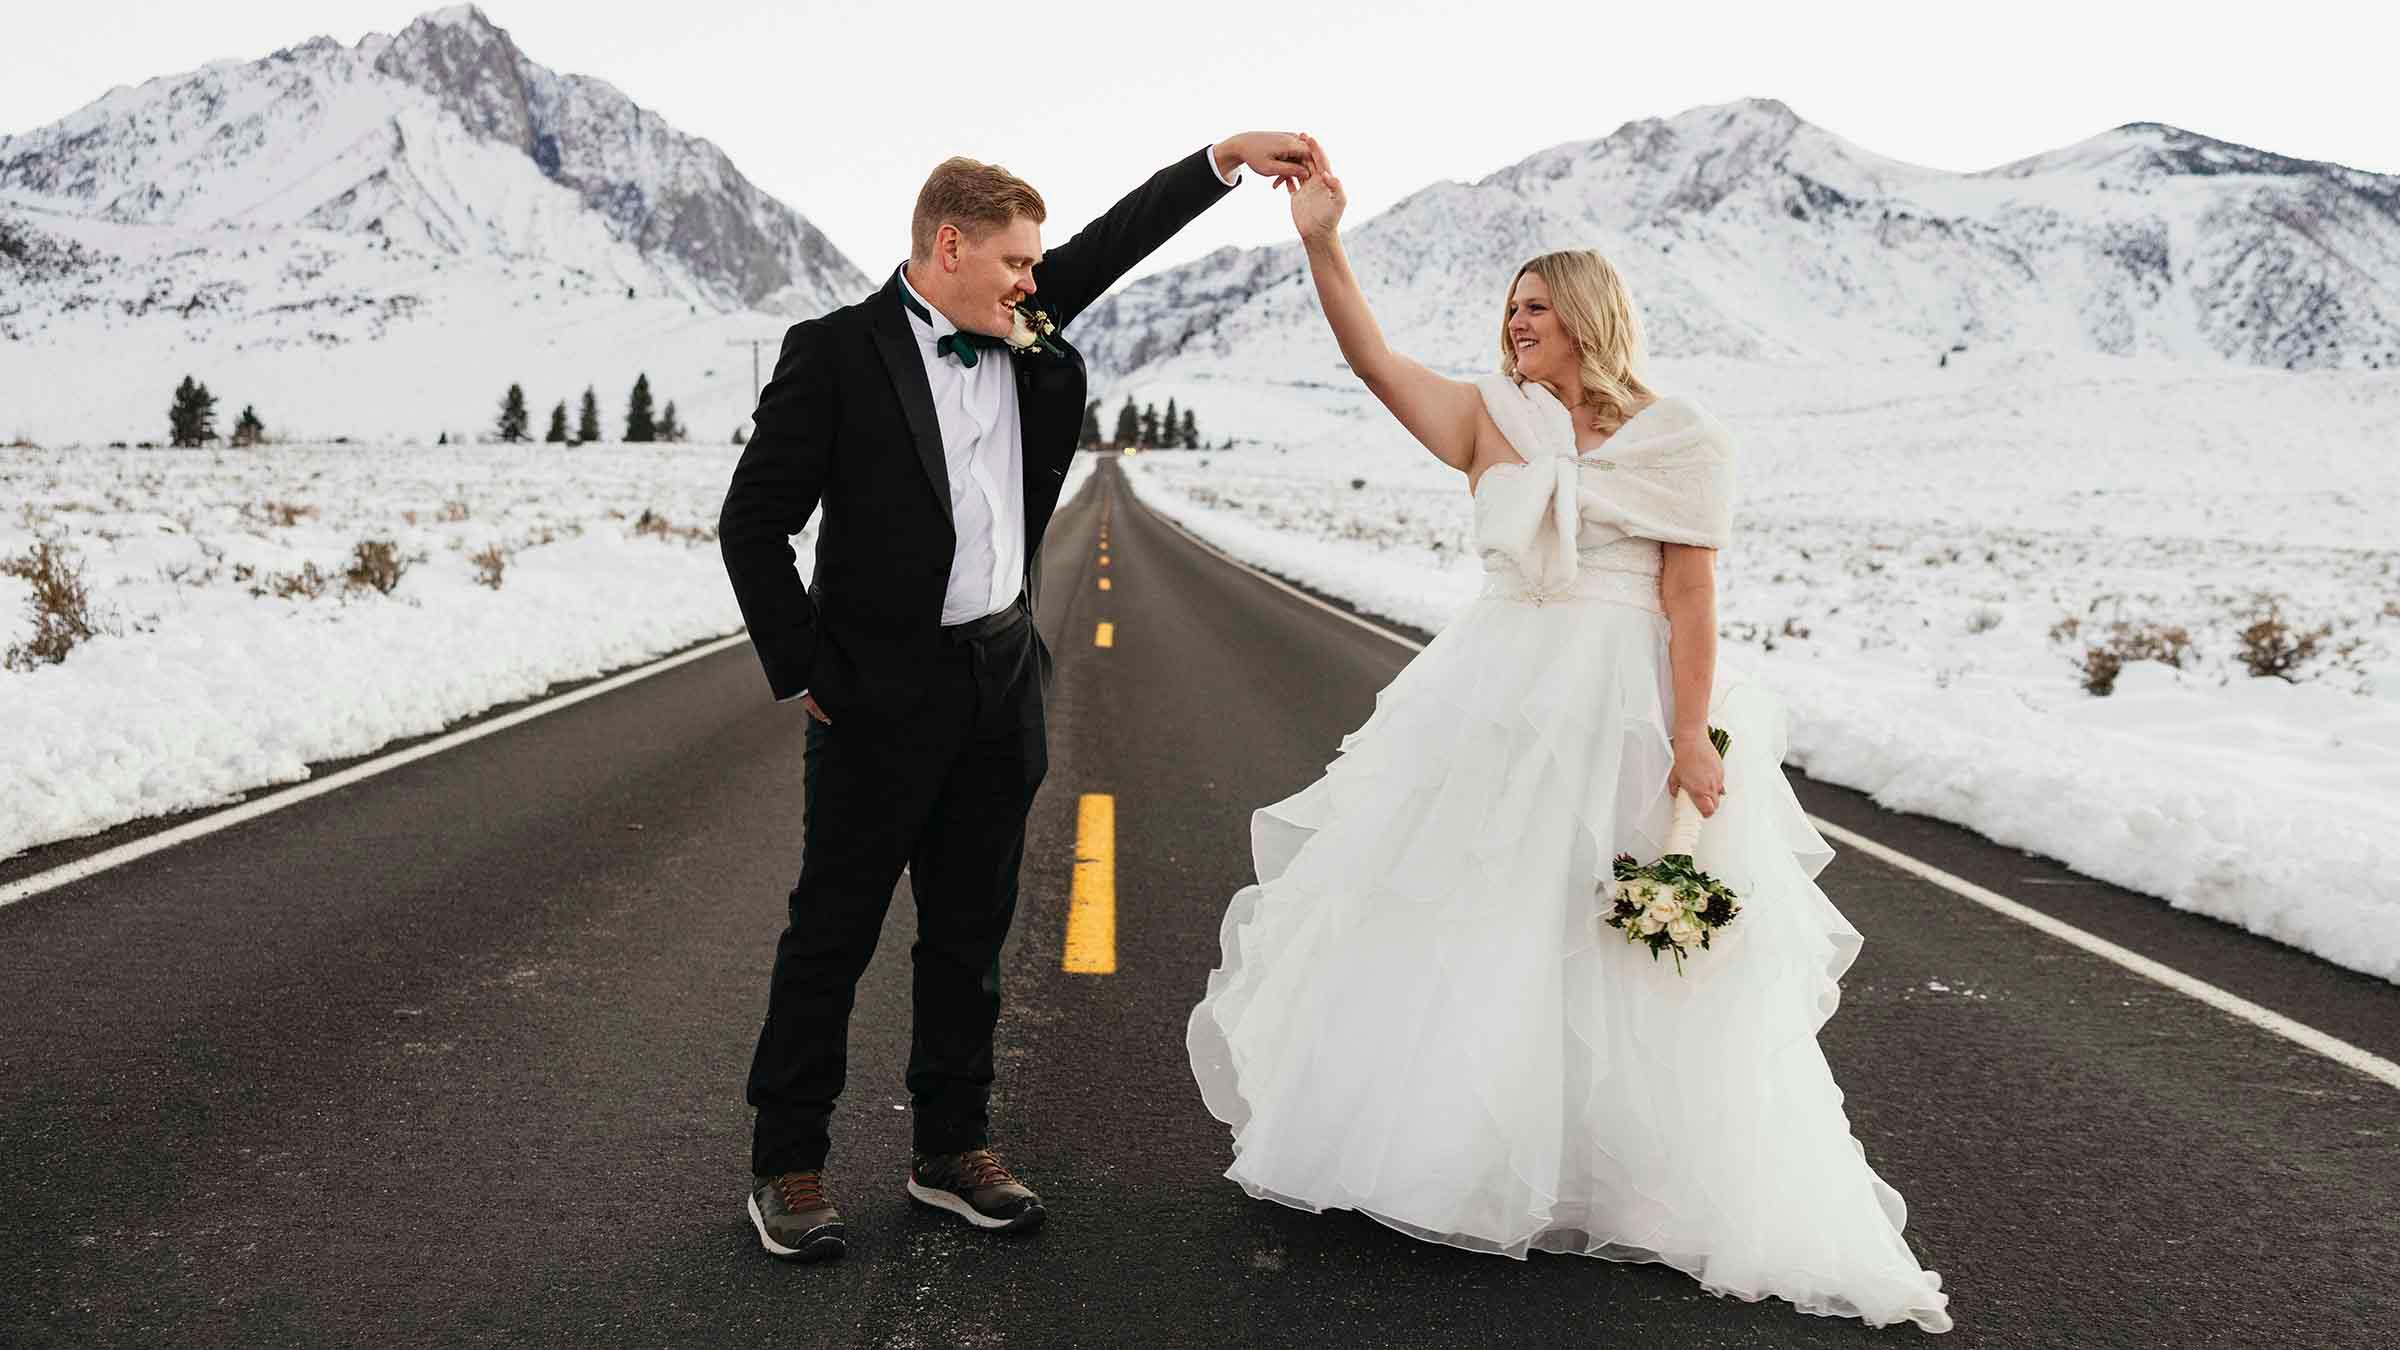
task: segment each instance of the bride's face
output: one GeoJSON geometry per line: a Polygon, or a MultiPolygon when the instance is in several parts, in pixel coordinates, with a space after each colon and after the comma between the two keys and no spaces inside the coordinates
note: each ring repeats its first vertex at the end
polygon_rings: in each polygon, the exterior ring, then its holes
{"type": "Polygon", "coordinates": [[[1039,224],[1020,215],[978,241],[959,240],[951,302],[944,309],[961,328],[995,337],[1010,333],[1015,303],[1036,291],[1033,270],[1042,255],[1039,224]]]}
{"type": "Polygon", "coordinates": [[[1517,279],[1507,305],[1506,330],[1520,375],[1542,383],[1573,378],[1579,364],[1575,344],[1553,311],[1546,283],[1536,273],[1526,272],[1517,279]]]}

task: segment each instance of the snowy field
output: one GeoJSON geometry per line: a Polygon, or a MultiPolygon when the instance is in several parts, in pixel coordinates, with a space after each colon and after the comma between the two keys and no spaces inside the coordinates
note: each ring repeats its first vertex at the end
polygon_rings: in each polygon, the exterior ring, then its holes
{"type": "MultiPolygon", "coordinates": [[[[0,450],[0,558],[22,558],[37,538],[59,541],[80,564],[99,632],[58,663],[0,672],[0,857],[144,816],[235,800],[245,789],[306,778],[308,763],[363,754],[394,739],[437,731],[467,715],[741,628],[713,537],[716,516],[738,447],[686,445],[577,447],[284,446],[228,451],[0,450]],[[405,566],[390,592],[345,581],[361,541],[388,541],[405,566]],[[498,588],[483,584],[477,554],[499,561],[498,588]]],[[[0,650],[34,637],[27,579],[0,575],[0,650]]]]}
{"type": "MultiPolygon", "coordinates": [[[[309,764],[357,756],[566,682],[595,676],[742,628],[713,532],[738,446],[594,445],[575,447],[284,446],[223,451],[0,450],[0,561],[25,558],[38,541],[51,541],[79,567],[97,632],[57,662],[0,671],[0,858],[147,816],[230,802],[250,789],[307,778],[309,764]],[[389,542],[401,568],[390,591],[347,581],[363,540],[389,542]]],[[[37,639],[30,579],[0,574],[0,653],[37,639]]],[[[814,526],[794,542],[804,577],[813,558],[814,526]]],[[[1088,478],[1092,458],[1077,457],[1061,500],[1088,478]]]]}
{"type": "MultiPolygon", "coordinates": [[[[2284,374],[2117,361],[2020,358],[1984,370],[1814,370],[1719,363],[1660,367],[1656,386],[1698,398],[1731,426],[1740,445],[1737,540],[1720,565],[1721,668],[1769,683],[1792,708],[1792,764],[1897,809],[1930,815],[2391,980],[2400,976],[2400,376],[2353,373],[2284,374]],[[2116,625],[2185,631],[2181,665],[2129,661],[2106,698],[2085,691],[2083,659],[2116,625]],[[2249,674],[2241,637],[2273,604],[2290,630],[2333,629],[2292,681],[2249,674]]],[[[1279,407],[1288,438],[1247,440],[1240,450],[1141,454],[1125,463],[1140,497],[1231,553],[1410,625],[1437,631],[1480,587],[1463,479],[1432,460],[1355,388],[1261,390],[1249,403],[1279,407]]],[[[1238,408],[1197,382],[1113,391],[1161,401],[1173,394],[1222,426],[1238,408]]]]}

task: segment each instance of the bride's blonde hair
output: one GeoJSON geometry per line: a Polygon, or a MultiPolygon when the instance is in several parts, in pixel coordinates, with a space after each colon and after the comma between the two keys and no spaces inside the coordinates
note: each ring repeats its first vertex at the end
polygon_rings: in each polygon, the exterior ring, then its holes
{"type": "MultiPolygon", "coordinates": [[[[1647,359],[1638,314],[1620,275],[1597,250],[1567,250],[1542,254],[1525,263],[1511,279],[1508,295],[1513,296],[1518,282],[1529,272],[1543,279],[1549,292],[1551,309],[1578,349],[1580,386],[1593,407],[1597,430],[1612,431],[1656,396],[1641,376],[1647,359]]],[[[1509,339],[1507,306],[1505,298],[1500,336],[1502,372],[1521,385],[1514,347],[1509,339]]]]}

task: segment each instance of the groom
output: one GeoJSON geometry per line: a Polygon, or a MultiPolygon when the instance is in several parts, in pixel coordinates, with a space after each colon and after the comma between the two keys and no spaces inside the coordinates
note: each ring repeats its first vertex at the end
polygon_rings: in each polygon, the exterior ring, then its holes
{"type": "Polygon", "coordinates": [[[915,202],[910,258],[872,298],[789,328],[722,509],[719,540],[733,589],[774,695],[806,712],[803,843],[746,1093],[756,1112],[748,1215],[770,1254],[802,1261],[842,1255],[847,1236],[824,1183],[829,1115],[845,1081],[848,1013],[904,865],[916,903],[912,1046],[905,1080],[914,1108],[909,1195],[987,1229],[1030,1229],[1045,1210],[990,1149],[987,1113],[999,1003],[999,956],[1014,912],[1027,812],[1046,770],[1045,695],[1051,659],[1031,620],[1042,540],[1084,419],[1086,380],[1081,357],[1058,336],[1121,276],[1235,185],[1240,166],[1277,179],[1306,176],[1309,149],[1298,135],[1250,131],[1168,165],[1054,252],[1040,244],[1046,208],[1033,187],[995,166],[955,157],[934,169],[915,202]],[[822,509],[812,584],[802,588],[789,539],[822,509]]]}

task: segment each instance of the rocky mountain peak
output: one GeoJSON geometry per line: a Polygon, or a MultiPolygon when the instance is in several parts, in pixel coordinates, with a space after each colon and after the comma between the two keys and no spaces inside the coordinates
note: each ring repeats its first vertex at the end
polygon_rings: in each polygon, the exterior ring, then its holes
{"type": "Polygon", "coordinates": [[[537,145],[523,55],[506,31],[493,24],[475,5],[459,5],[425,14],[414,21],[377,54],[372,67],[379,73],[428,91],[478,135],[515,145],[532,155],[537,145]]]}
{"type": "Polygon", "coordinates": [[[2334,177],[2360,180],[2373,177],[2338,165],[2296,158],[2208,136],[2160,122],[2143,121],[2124,124],[2066,147],[2002,165],[1977,176],[2027,178],[2049,174],[2099,175],[2117,183],[2239,174],[2275,177],[2334,177]]]}
{"type": "Polygon", "coordinates": [[[601,79],[555,73],[532,60],[477,5],[432,10],[395,35],[369,34],[352,48],[320,36],[257,61],[225,61],[114,92],[51,126],[0,139],[0,203],[185,230],[312,228],[442,256],[570,258],[590,276],[627,272],[630,287],[670,292],[716,308],[811,314],[865,291],[867,281],[812,225],[749,181],[715,145],[677,130],[601,79]],[[633,261],[602,257],[619,244],[634,250],[633,261]],[[521,174],[547,179],[549,188],[518,181],[521,174]]]}

